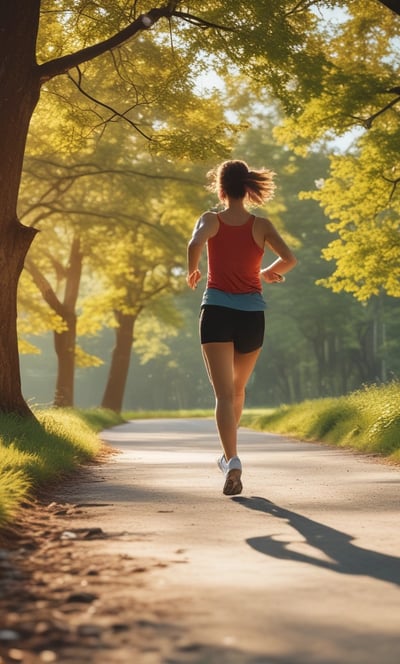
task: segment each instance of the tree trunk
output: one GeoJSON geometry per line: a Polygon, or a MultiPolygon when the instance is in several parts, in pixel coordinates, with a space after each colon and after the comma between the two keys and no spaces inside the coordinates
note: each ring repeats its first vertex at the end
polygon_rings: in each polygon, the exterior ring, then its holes
{"type": "Polygon", "coordinates": [[[0,275],[1,287],[0,310],[0,411],[6,413],[14,412],[23,415],[31,413],[22,395],[20,374],[17,333],[17,289],[19,277],[21,272],[25,255],[29,247],[34,235],[29,228],[24,227],[16,221],[2,235],[0,250],[0,275]]]}
{"type": "Polygon", "coordinates": [[[75,362],[76,328],[77,317],[73,311],[68,316],[64,315],[64,321],[67,325],[67,329],[61,332],[54,332],[54,343],[58,361],[58,368],[57,377],[54,400],[54,405],[58,407],[72,407],[74,403],[74,384],[75,362]]]}
{"type": "Polygon", "coordinates": [[[107,408],[119,413],[122,409],[125,390],[131,356],[133,340],[134,326],[137,316],[133,314],[128,315],[120,312],[116,312],[116,316],[118,323],[116,330],[116,339],[115,346],[113,351],[111,364],[107,382],[101,405],[103,408],[107,408]]]}
{"type": "Polygon", "coordinates": [[[73,407],[74,391],[75,356],[77,321],[76,307],[79,291],[82,272],[83,256],[81,250],[80,237],[76,235],[72,240],[67,267],[57,263],[58,270],[65,278],[64,297],[61,301],[46,276],[31,259],[27,258],[26,267],[49,307],[64,321],[65,329],[61,332],[54,332],[54,342],[58,363],[58,368],[54,402],[54,406],[73,407]]]}
{"type": "Polygon", "coordinates": [[[40,0],[32,0],[28,2],[0,0],[0,156],[0,278],[1,288],[0,311],[0,412],[14,412],[25,415],[31,413],[22,395],[19,363],[17,333],[17,288],[25,257],[36,231],[21,225],[17,217],[17,204],[25,146],[30,120],[39,97],[40,84],[35,59],[35,47],[39,16],[40,0]]]}
{"type": "Polygon", "coordinates": [[[56,387],[54,401],[54,406],[67,407],[72,407],[74,403],[75,348],[76,346],[76,335],[77,321],[76,308],[81,280],[82,270],[83,256],[81,252],[81,244],[79,236],[75,236],[72,241],[69,258],[69,263],[66,272],[66,280],[64,296],[64,300],[62,306],[62,317],[66,325],[67,329],[60,333],[54,333],[55,350],[58,358],[58,369],[56,387]]]}

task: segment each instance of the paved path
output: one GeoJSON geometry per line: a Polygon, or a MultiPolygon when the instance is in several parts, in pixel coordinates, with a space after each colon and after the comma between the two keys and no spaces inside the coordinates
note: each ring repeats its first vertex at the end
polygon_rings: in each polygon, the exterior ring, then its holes
{"type": "MultiPolygon", "coordinates": [[[[128,537],[104,545],[136,556],[161,561],[151,589],[157,597],[180,606],[179,626],[186,634],[186,644],[175,657],[151,661],[211,664],[400,664],[400,470],[371,459],[327,447],[293,441],[278,436],[241,429],[239,433],[244,489],[241,497],[228,498],[222,495],[222,477],[215,466],[218,444],[213,421],[203,419],[134,421],[102,433],[103,440],[122,451],[79,485],[74,500],[91,506],[90,521],[110,532],[124,532],[128,537]]],[[[143,656],[135,664],[150,661],[143,656]]]]}

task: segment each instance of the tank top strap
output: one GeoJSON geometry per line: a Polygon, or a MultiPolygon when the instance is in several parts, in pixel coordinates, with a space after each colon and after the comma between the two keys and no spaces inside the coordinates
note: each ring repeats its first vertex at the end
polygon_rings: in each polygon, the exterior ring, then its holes
{"type": "MultiPolygon", "coordinates": [[[[255,215],[253,214],[249,216],[249,217],[242,225],[241,223],[239,227],[243,227],[249,225],[254,222],[255,218],[255,215]]],[[[218,221],[226,226],[231,226],[222,220],[224,219],[221,218],[219,213],[216,214],[218,221]]],[[[235,227],[237,226],[232,226],[235,227]]]]}

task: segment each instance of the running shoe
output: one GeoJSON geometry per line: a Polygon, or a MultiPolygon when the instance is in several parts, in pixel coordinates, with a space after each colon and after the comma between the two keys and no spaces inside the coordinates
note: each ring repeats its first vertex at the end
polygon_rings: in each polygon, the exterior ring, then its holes
{"type": "Polygon", "coordinates": [[[238,456],[232,457],[227,463],[225,456],[223,455],[218,460],[218,466],[225,478],[225,483],[223,489],[224,495],[236,495],[241,493],[242,489],[242,484],[241,480],[242,468],[240,460],[238,456]]]}

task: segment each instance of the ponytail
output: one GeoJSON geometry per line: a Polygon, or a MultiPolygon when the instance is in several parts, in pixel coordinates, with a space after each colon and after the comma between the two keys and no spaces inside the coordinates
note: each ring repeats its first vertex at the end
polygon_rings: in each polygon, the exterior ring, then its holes
{"type": "Polygon", "coordinates": [[[273,180],[275,173],[269,169],[250,170],[244,161],[236,160],[224,161],[220,166],[207,174],[210,183],[208,189],[218,194],[221,201],[227,196],[236,199],[242,199],[246,198],[252,204],[260,205],[271,199],[274,193],[275,187],[273,180]]]}

